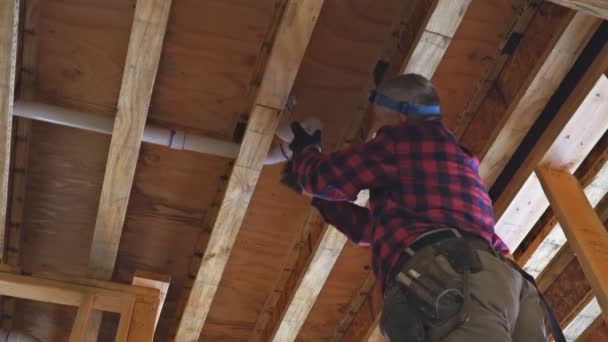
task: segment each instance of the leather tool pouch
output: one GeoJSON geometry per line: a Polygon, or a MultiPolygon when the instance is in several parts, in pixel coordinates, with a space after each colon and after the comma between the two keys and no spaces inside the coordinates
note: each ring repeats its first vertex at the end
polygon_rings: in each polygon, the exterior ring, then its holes
{"type": "Polygon", "coordinates": [[[398,300],[401,306],[407,306],[409,310],[414,310],[414,315],[398,315],[398,322],[395,321],[396,304],[386,297],[381,324],[382,331],[389,341],[439,341],[460,325],[470,319],[470,274],[481,271],[482,265],[476,250],[470,246],[469,241],[459,238],[455,238],[441,241],[421,249],[408,259],[401,268],[400,272],[396,278],[402,299],[398,300]],[[424,336],[421,340],[420,325],[423,327],[424,336]],[[410,335],[405,339],[404,334],[415,332],[415,335],[410,335]],[[403,330],[404,325],[410,327],[407,332],[403,330]],[[386,312],[392,305],[392,312],[386,312]],[[418,328],[411,329],[412,325],[418,328]]]}

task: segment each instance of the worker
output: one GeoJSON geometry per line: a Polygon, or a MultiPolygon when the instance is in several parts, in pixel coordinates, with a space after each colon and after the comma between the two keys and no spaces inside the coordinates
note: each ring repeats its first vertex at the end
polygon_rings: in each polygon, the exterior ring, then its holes
{"type": "Polygon", "coordinates": [[[365,144],[326,154],[321,152],[321,131],[309,133],[297,123],[292,124],[294,139],[290,145],[293,155],[283,171],[283,183],[295,190],[313,196],[312,205],[318,209],[326,222],[334,226],[356,244],[371,245],[373,270],[384,295],[384,303],[379,326],[388,342],[417,341],[496,341],[547,341],[541,296],[533,283],[505,257],[509,250],[494,232],[492,203],[478,172],[479,162],[473,155],[460,145],[441,120],[438,95],[430,81],[418,74],[406,74],[381,82],[370,95],[371,126],[375,136],[365,144]],[[370,191],[369,209],[352,203],[364,188],[370,191]]]}

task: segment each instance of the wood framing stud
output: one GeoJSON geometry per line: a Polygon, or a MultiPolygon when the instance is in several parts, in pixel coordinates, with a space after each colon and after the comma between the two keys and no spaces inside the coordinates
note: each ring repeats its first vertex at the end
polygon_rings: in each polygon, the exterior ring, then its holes
{"type": "Polygon", "coordinates": [[[324,1],[320,0],[301,1],[290,0],[285,10],[275,38],[250,117],[239,154],[236,160],[208,242],[181,317],[175,339],[179,341],[197,341],[207,316],[247,209],[280,118],[280,113],[286,103],[324,1]]]}
{"type": "Polygon", "coordinates": [[[608,47],[605,47],[594,63],[590,67],[575,89],[570,95],[554,119],[543,133],[538,142],[532,149],[502,194],[494,204],[497,234],[504,240],[511,250],[515,250],[548,206],[548,203],[533,170],[537,165],[546,164],[572,172],[580,165],[586,156],[608,128],[608,121],[602,119],[608,108],[608,79],[602,74],[608,63],[608,47]]]}
{"type": "Polygon", "coordinates": [[[93,277],[103,279],[111,278],[114,267],[139,153],[142,138],[161,52],[172,0],[138,0],[136,6],[118,104],[118,110],[115,120],[95,227],[89,262],[89,274],[93,277]]]}
{"type": "Polygon", "coordinates": [[[439,0],[431,16],[414,49],[408,57],[401,73],[417,73],[431,79],[443,57],[463,18],[467,10],[471,0],[439,0]]]}
{"type": "Polygon", "coordinates": [[[548,0],[559,5],[571,8],[592,15],[605,19],[608,19],[608,0],[548,0]]]}
{"type": "Polygon", "coordinates": [[[5,245],[8,191],[10,166],[12,122],[14,96],[16,59],[17,49],[17,37],[19,13],[19,0],[7,0],[0,2],[0,261],[4,262],[5,258],[5,245]]]}
{"type": "Polygon", "coordinates": [[[541,166],[536,171],[542,186],[560,223],[563,228],[571,247],[575,253],[604,313],[604,317],[608,318],[608,273],[606,273],[606,265],[608,265],[608,232],[588,201],[577,179],[568,172],[555,170],[545,166],[541,166]]]}
{"type": "MultiPolygon", "coordinates": [[[[549,12],[548,16],[544,17],[540,15],[536,17],[530,27],[536,29],[539,25],[537,32],[528,32],[521,42],[521,48],[516,51],[511,61],[507,63],[497,82],[502,90],[508,93],[515,92],[513,99],[503,115],[503,119],[498,124],[486,147],[480,154],[480,174],[487,187],[491,186],[502,171],[525,136],[543,110],[549,100],[564,78],[599,25],[599,20],[584,14],[570,11],[556,11],[556,16],[549,12]],[[532,66],[531,72],[526,67],[530,62],[527,50],[533,50],[538,43],[534,41],[538,35],[547,35],[549,31],[552,36],[541,55],[532,66]],[[518,77],[524,80],[518,89],[512,89],[511,83],[518,77]]],[[[488,104],[482,104],[481,109],[487,108],[488,104]]]]}

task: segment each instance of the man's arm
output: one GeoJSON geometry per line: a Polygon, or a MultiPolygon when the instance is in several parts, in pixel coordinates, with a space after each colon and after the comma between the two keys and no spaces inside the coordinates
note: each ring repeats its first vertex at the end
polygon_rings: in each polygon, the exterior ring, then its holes
{"type": "Polygon", "coordinates": [[[380,187],[395,184],[398,180],[398,171],[393,141],[386,129],[379,131],[376,137],[366,144],[335,152],[329,155],[325,155],[313,148],[306,149],[300,153],[294,154],[292,172],[305,192],[312,194],[313,196],[333,201],[354,201],[360,190],[380,187]]]}
{"type": "Polygon", "coordinates": [[[338,202],[334,201],[328,201],[318,198],[314,198],[312,203],[320,212],[326,222],[334,226],[348,237],[353,242],[360,245],[369,245],[372,240],[372,223],[370,209],[362,207],[350,202],[342,201],[338,202]]]}

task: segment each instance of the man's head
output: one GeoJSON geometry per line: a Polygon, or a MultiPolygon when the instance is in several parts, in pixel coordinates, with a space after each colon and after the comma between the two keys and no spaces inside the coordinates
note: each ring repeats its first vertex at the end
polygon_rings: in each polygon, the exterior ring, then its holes
{"type": "MultiPolygon", "coordinates": [[[[425,106],[439,106],[440,102],[439,98],[431,82],[423,76],[416,74],[405,74],[383,81],[376,90],[377,93],[396,101],[425,106]]],[[[372,132],[375,132],[383,126],[397,124],[409,120],[430,120],[437,119],[439,116],[424,116],[407,113],[398,112],[380,105],[374,104],[372,110],[372,132]]]]}

